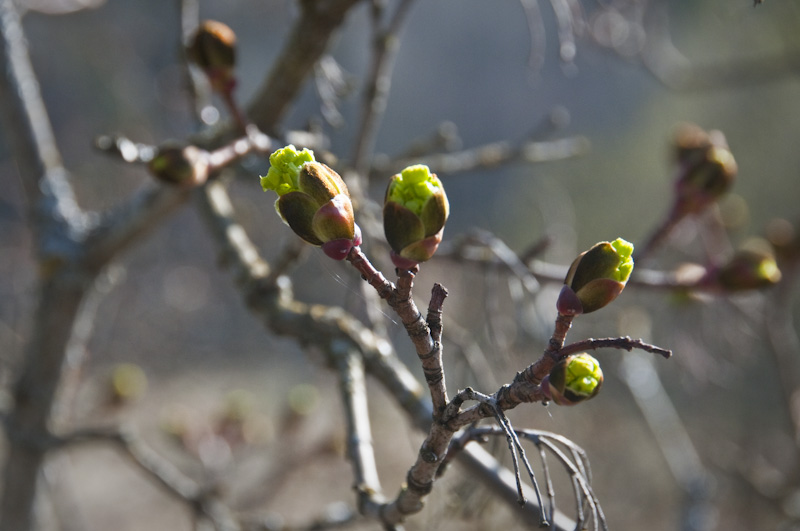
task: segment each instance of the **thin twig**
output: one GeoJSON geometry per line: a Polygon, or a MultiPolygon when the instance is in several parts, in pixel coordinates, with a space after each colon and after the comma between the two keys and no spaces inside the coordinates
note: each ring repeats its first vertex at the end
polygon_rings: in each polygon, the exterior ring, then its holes
{"type": "Polygon", "coordinates": [[[594,350],[602,348],[612,348],[630,351],[637,349],[656,354],[668,359],[672,356],[672,351],[668,349],[645,343],[640,339],[635,340],[627,336],[625,337],[595,339],[591,338],[579,341],[565,346],[559,350],[559,356],[563,358],[568,355],[589,350],[594,350]]]}

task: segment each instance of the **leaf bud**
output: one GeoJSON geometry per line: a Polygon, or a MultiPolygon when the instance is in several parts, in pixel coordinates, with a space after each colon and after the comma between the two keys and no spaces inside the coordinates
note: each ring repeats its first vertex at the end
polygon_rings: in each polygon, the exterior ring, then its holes
{"type": "Polygon", "coordinates": [[[731,187],[738,171],[738,167],[724,136],[720,131],[706,132],[694,125],[684,125],[676,134],[676,158],[680,166],[679,176],[675,184],[676,203],[675,208],[680,215],[698,213],[721,198],[731,187]]]}
{"type": "Polygon", "coordinates": [[[193,146],[183,146],[172,144],[167,144],[158,148],[157,153],[148,164],[148,168],[151,174],[161,181],[173,185],[188,187],[198,186],[204,183],[208,177],[208,161],[201,150],[193,146]]]}
{"type": "Polygon", "coordinates": [[[346,185],[338,173],[326,165],[314,160],[313,152],[307,149],[298,152],[292,144],[274,152],[270,157],[270,168],[266,176],[260,178],[263,191],[272,190],[279,195],[274,207],[281,218],[295,233],[308,243],[322,247],[326,255],[337,260],[344,259],[352,247],[361,244],[361,234],[354,222],[353,206],[346,185]]]}
{"type": "Polygon", "coordinates": [[[207,20],[200,25],[190,42],[187,52],[190,59],[202,69],[208,78],[214,91],[221,93],[232,90],[236,83],[234,68],[236,60],[236,35],[230,27],[223,23],[212,20],[207,20]]]}
{"type": "Polygon", "coordinates": [[[415,165],[406,168],[392,177],[386,190],[383,213],[384,231],[387,240],[392,250],[392,260],[397,267],[407,269],[431,258],[442,240],[444,226],[449,214],[449,204],[442,184],[436,175],[431,173],[428,167],[423,165],[415,165]]]}
{"type": "Polygon", "coordinates": [[[557,301],[557,310],[563,315],[576,315],[595,311],[609,304],[622,292],[633,270],[633,245],[620,237],[612,242],[600,242],[578,256],[572,264],[565,279],[564,285],[557,301]]]}
{"type": "Polygon", "coordinates": [[[586,352],[575,355],[570,355],[560,360],[543,380],[541,386],[544,394],[556,404],[568,406],[590,399],[597,395],[603,383],[603,374],[598,361],[586,352]]]}
{"type": "Polygon", "coordinates": [[[764,288],[777,283],[781,278],[781,273],[768,242],[759,238],[755,238],[748,241],[723,265],[708,272],[705,282],[719,287],[727,291],[740,291],[764,288]]]}

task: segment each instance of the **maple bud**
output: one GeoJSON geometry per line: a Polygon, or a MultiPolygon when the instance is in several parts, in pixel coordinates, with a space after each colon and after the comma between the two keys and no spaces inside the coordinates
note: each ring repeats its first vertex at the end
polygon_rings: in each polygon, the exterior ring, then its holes
{"type": "Polygon", "coordinates": [[[384,231],[387,240],[392,250],[392,261],[399,268],[408,269],[431,258],[442,240],[444,226],[449,214],[449,204],[442,184],[436,175],[431,173],[428,167],[423,165],[409,166],[392,177],[386,191],[383,211],[384,231]]]}
{"type": "Polygon", "coordinates": [[[609,304],[622,292],[633,270],[633,245],[620,237],[612,242],[600,242],[578,256],[572,264],[567,274],[564,285],[557,301],[557,309],[561,315],[576,315],[593,312],[609,304]]]}
{"type": "Polygon", "coordinates": [[[208,160],[201,154],[205,153],[194,146],[184,146],[172,144],[166,144],[158,148],[156,155],[148,164],[148,168],[151,174],[161,181],[173,185],[191,187],[203,184],[208,179],[208,160]]]}
{"type": "Polygon", "coordinates": [[[202,69],[208,78],[214,91],[221,93],[232,90],[236,83],[234,70],[236,61],[236,35],[230,27],[223,23],[212,20],[207,20],[200,25],[193,37],[187,51],[190,59],[202,69]]]}
{"type": "Polygon", "coordinates": [[[292,144],[274,152],[270,157],[270,168],[266,176],[260,178],[263,191],[272,190],[279,195],[274,207],[281,218],[297,235],[310,244],[320,246],[329,257],[339,260],[344,259],[352,247],[361,244],[361,233],[354,221],[353,207],[346,185],[338,173],[326,165],[314,160],[313,152],[307,149],[298,152],[292,144]]]}
{"type": "Polygon", "coordinates": [[[710,284],[715,285],[727,291],[740,291],[764,288],[777,283],[781,278],[781,273],[776,262],[775,258],[767,241],[756,238],[747,242],[722,266],[710,270],[707,275],[705,281],[710,284]]]}
{"type": "Polygon", "coordinates": [[[575,355],[570,355],[560,360],[543,380],[541,386],[546,396],[558,405],[573,405],[592,398],[597,395],[603,382],[603,374],[598,361],[586,352],[575,355]]]}
{"type": "Polygon", "coordinates": [[[706,132],[694,125],[683,125],[676,134],[676,158],[680,166],[679,176],[675,183],[675,204],[674,209],[678,215],[682,215],[698,213],[720,199],[731,187],[738,170],[736,162],[728,146],[724,135],[719,131],[706,132]]]}

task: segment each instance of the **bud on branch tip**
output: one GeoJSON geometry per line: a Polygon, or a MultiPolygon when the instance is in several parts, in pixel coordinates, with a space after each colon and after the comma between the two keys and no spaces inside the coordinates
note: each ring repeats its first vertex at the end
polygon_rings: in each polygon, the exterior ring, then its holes
{"type": "Polygon", "coordinates": [[[600,242],[578,256],[572,264],[565,279],[565,283],[557,302],[557,310],[563,315],[576,315],[593,312],[612,302],[623,290],[631,274],[634,264],[632,256],[634,245],[620,237],[611,242],[600,242]]]}
{"type": "Polygon", "coordinates": [[[423,165],[416,165],[405,168],[401,173],[392,176],[386,191],[383,211],[385,236],[392,250],[392,260],[397,267],[408,269],[432,257],[442,239],[444,226],[449,214],[449,204],[442,184],[436,175],[431,173],[428,167],[423,165]]]}
{"type": "Polygon", "coordinates": [[[345,258],[353,247],[361,244],[361,233],[354,221],[353,207],[346,185],[338,173],[326,165],[314,160],[313,152],[307,149],[298,152],[292,144],[274,152],[270,157],[270,167],[267,175],[260,177],[262,189],[275,191],[279,196],[275,204],[275,208],[282,220],[299,236],[308,243],[322,247],[325,254],[334,259],[340,260],[345,258]]]}
{"type": "Polygon", "coordinates": [[[592,398],[598,394],[603,381],[603,374],[598,361],[586,352],[575,355],[571,355],[559,361],[549,374],[542,382],[542,389],[546,396],[559,405],[573,405],[592,398]]]}

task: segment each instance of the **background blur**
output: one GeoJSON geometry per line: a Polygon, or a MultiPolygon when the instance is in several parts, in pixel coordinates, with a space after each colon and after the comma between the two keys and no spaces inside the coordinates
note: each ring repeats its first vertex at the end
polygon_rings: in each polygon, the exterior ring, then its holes
{"type": "MultiPolygon", "coordinates": [[[[756,66],[715,86],[724,65],[746,61],[763,66],[779,55],[800,53],[800,4],[789,0],[769,0],[754,9],[750,0],[662,1],[675,46],[701,71],[704,87],[670,89],[646,69],[637,55],[643,27],[622,22],[644,5],[636,0],[583,2],[586,19],[606,39],[578,38],[574,63],[560,60],[557,24],[549,2],[540,3],[545,37],[541,67],[531,65],[531,33],[520,1],[471,2],[442,0],[416,3],[405,31],[377,151],[394,156],[447,121],[457,126],[462,149],[500,140],[521,141],[556,112],[563,125],[549,137],[585,136],[592,147],[581,157],[553,163],[509,165],[443,177],[452,208],[446,242],[476,227],[493,232],[519,252],[546,235],[553,239],[543,259],[565,265],[596,241],[621,237],[641,243],[669,208],[672,172],[668,139],[681,120],[724,132],[740,167],[733,194],[723,204],[732,244],[761,233],[774,217],[800,222],[800,109],[796,59],[767,77],[756,66]]],[[[246,310],[229,276],[217,268],[215,251],[194,211],[185,207],[109,272],[76,402],[65,418],[78,425],[130,419],[158,451],[169,454],[186,470],[197,469],[196,459],[181,454],[162,428],[168,418],[195,425],[220,416],[236,401],[260,420],[254,444],[218,459],[217,473],[233,482],[240,508],[278,510],[291,520],[339,499],[352,504],[350,469],[340,454],[344,437],[333,379],[291,341],[271,337],[246,310]],[[148,376],[148,390],[138,402],[121,408],[107,404],[107,380],[114,365],[136,362],[148,376]],[[303,417],[297,443],[287,444],[274,437],[292,415],[303,417]],[[280,475],[279,463],[293,452],[308,457],[292,479],[280,475]]],[[[623,358],[649,356],[643,353],[600,352],[607,381],[598,399],[575,408],[528,406],[511,412],[514,425],[558,432],[585,448],[593,465],[595,489],[612,529],[704,529],[798,529],[785,522],[800,518],[799,457],[762,318],[773,294],[687,300],[668,293],[629,288],[615,306],[576,322],[569,340],[627,334],[675,350],[672,361],[653,360],[703,466],[713,476],[694,491],[681,483],[621,378],[623,358]]],[[[60,146],[84,208],[110,208],[150,181],[143,168],[120,163],[92,149],[97,135],[118,133],[138,142],[155,144],[192,133],[193,124],[181,77],[177,11],[172,2],[113,0],[61,17],[30,10],[24,20],[34,64],[60,146]]],[[[456,323],[452,335],[479,345],[500,384],[540,354],[554,317],[555,287],[512,302],[505,274],[440,260],[422,268],[416,293],[425,302],[432,282],[442,281],[452,294],[444,309],[456,323]]],[[[86,447],[58,455],[46,470],[48,529],[191,529],[187,515],[109,451],[86,447]]],[[[0,136],[0,369],[7,385],[25,343],[35,271],[26,208],[11,154],[0,136]]],[[[255,92],[281,47],[296,10],[292,1],[200,1],[201,17],[222,20],[237,32],[241,102],[255,92]]],[[[376,385],[373,407],[384,488],[395,493],[421,440],[376,385]]],[[[473,508],[451,524],[468,530],[467,519],[515,527],[504,504],[475,494],[476,486],[454,472],[410,529],[434,529],[457,504],[473,508]]],[[[268,259],[293,237],[273,214],[273,198],[262,194],[256,178],[268,164],[255,159],[247,167],[253,178],[234,183],[239,215],[268,259]]],[[[345,268],[310,252],[294,276],[298,300],[358,306],[359,296],[345,268]]],[[[357,90],[367,69],[370,33],[365,5],[351,15],[332,52],[357,90]]],[[[701,230],[688,222],[649,265],[665,269],[686,260],[704,261],[701,230]]],[[[358,90],[341,104],[343,126],[331,130],[331,151],[346,162],[351,155],[360,103],[358,90]]],[[[285,124],[296,129],[319,117],[320,102],[311,81],[285,124]]],[[[450,392],[477,381],[461,361],[459,345],[445,345],[450,392]]],[[[413,354],[400,325],[386,318],[403,356],[413,354]]],[[[800,316],[795,289],[793,306],[795,330],[800,316]]],[[[570,514],[569,490],[559,506],[570,514]]],[[[384,181],[371,192],[376,199],[383,193],[384,181]]]]}

